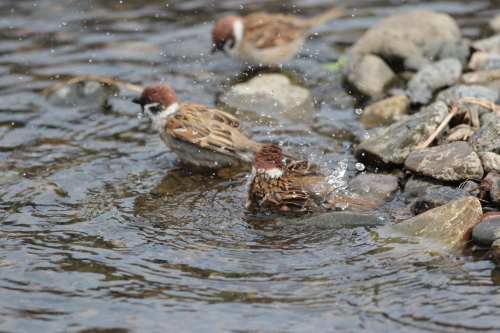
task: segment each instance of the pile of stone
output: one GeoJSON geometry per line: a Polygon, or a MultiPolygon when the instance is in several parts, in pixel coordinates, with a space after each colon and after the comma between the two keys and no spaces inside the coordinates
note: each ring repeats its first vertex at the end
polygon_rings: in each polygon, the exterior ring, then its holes
{"type": "Polygon", "coordinates": [[[366,127],[370,127],[368,139],[361,140],[355,151],[356,158],[368,166],[384,169],[402,167],[407,173],[403,191],[403,197],[413,217],[393,226],[393,230],[409,234],[435,238],[449,245],[463,244],[471,235],[477,244],[492,248],[494,260],[500,262],[500,258],[494,255],[500,251],[500,156],[500,15],[489,24],[497,34],[487,39],[472,41],[463,38],[456,23],[449,15],[425,10],[419,10],[393,15],[383,20],[368,31],[354,44],[343,70],[344,80],[356,94],[371,104],[364,109],[361,120],[366,127]]]}

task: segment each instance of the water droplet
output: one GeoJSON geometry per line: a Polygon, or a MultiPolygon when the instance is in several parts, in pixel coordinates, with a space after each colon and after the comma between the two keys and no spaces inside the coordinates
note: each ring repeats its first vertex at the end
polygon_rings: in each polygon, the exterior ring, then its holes
{"type": "Polygon", "coordinates": [[[140,112],[137,114],[137,118],[140,119],[142,118],[142,112],[140,112]]]}
{"type": "Polygon", "coordinates": [[[260,18],[259,23],[263,23],[263,19],[261,19],[260,18]]]}
{"type": "Polygon", "coordinates": [[[197,133],[198,135],[198,129],[197,131],[196,129],[192,131],[192,134],[196,135],[197,133]]]}
{"type": "Polygon", "coordinates": [[[360,163],[356,163],[356,169],[360,171],[364,170],[365,168],[364,164],[360,163]]]}
{"type": "Polygon", "coordinates": [[[365,192],[369,192],[370,190],[370,186],[366,184],[362,187],[365,192]]]}
{"type": "Polygon", "coordinates": [[[359,108],[356,108],[355,111],[356,114],[362,114],[363,110],[359,108]]]}
{"type": "Polygon", "coordinates": [[[265,171],[265,169],[264,168],[260,168],[256,171],[259,173],[264,173],[265,171]]]}
{"type": "Polygon", "coordinates": [[[366,132],[364,135],[365,139],[369,139],[370,136],[369,133],[366,132]]]}

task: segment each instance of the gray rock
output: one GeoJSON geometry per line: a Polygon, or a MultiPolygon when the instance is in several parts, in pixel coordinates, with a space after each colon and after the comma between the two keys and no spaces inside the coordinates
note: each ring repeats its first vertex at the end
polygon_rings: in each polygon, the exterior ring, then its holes
{"type": "Polygon", "coordinates": [[[500,155],[500,117],[480,127],[468,140],[472,147],[481,157],[483,152],[493,152],[500,155]]]}
{"type": "Polygon", "coordinates": [[[280,74],[264,74],[253,78],[247,82],[235,85],[223,93],[219,101],[229,106],[242,110],[257,112],[263,116],[278,118],[282,116],[303,115],[303,113],[312,111],[314,107],[311,95],[307,89],[296,85],[292,85],[289,78],[280,74]]]}
{"type": "Polygon", "coordinates": [[[432,43],[425,51],[425,55],[430,58],[436,60],[448,58],[455,58],[460,62],[462,67],[466,67],[470,54],[470,43],[467,39],[459,38],[457,39],[452,39],[442,40],[432,43]]]}
{"type": "Polygon", "coordinates": [[[500,239],[498,239],[494,241],[491,246],[491,254],[492,260],[496,265],[500,265],[500,239]]]}
{"type": "Polygon", "coordinates": [[[496,205],[499,206],[500,204],[500,174],[499,174],[491,172],[484,178],[486,179],[490,181],[491,181],[490,192],[490,197],[491,203],[496,205]]]}
{"type": "Polygon", "coordinates": [[[413,151],[406,159],[404,165],[405,169],[413,172],[422,174],[439,180],[448,181],[458,181],[468,179],[482,179],[484,172],[481,162],[478,156],[466,141],[456,141],[451,143],[445,144],[439,146],[421,149],[413,151]]]}
{"type": "Polygon", "coordinates": [[[386,128],[377,135],[359,144],[355,151],[355,155],[359,160],[367,165],[375,165],[402,164],[417,144],[427,139],[442,121],[448,113],[448,108],[444,103],[438,102],[430,105],[416,114],[409,116],[405,119],[386,128]]]}
{"type": "Polygon", "coordinates": [[[70,107],[79,106],[86,106],[90,105],[101,104],[109,98],[113,94],[117,92],[116,87],[105,84],[95,81],[88,80],[66,85],[48,94],[47,98],[50,103],[56,106],[66,106],[70,107]]]}
{"type": "MultiPolygon", "coordinates": [[[[464,97],[475,97],[484,100],[488,102],[496,102],[499,98],[499,91],[495,90],[485,87],[477,85],[457,85],[439,92],[436,98],[436,101],[442,101],[448,105],[464,97]]],[[[480,116],[485,113],[490,112],[488,109],[481,107],[475,104],[465,103],[461,103],[460,108],[465,111],[470,111],[475,108],[480,116]]]]}
{"type": "Polygon", "coordinates": [[[371,127],[378,126],[387,125],[391,124],[394,116],[404,114],[408,114],[409,110],[410,103],[409,99],[405,96],[393,96],[388,98],[381,100],[364,108],[361,118],[361,122],[366,126],[371,127]]]}
{"type": "Polygon", "coordinates": [[[367,196],[382,199],[386,199],[398,191],[399,187],[398,178],[392,175],[368,172],[356,175],[353,179],[350,180],[349,185],[350,190],[363,196],[367,196]]]}
{"type": "Polygon", "coordinates": [[[487,112],[483,114],[480,118],[480,120],[481,126],[482,126],[496,119],[500,118],[500,110],[498,110],[491,112],[487,112]]]}
{"type": "Polygon", "coordinates": [[[410,99],[413,103],[427,104],[431,99],[434,91],[438,90],[438,89],[452,85],[458,81],[462,72],[462,66],[459,60],[452,58],[446,58],[424,67],[416,73],[408,83],[407,92],[410,99]]]}
{"type": "Polygon", "coordinates": [[[449,15],[427,10],[415,10],[406,12],[394,14],[384,19],[369,30],[355,43],[351,50],[351,53],[358,54],[364,54],[369,53],[378,55],[384,59],[389,60],[403,60],[407,58],[422,55],[435,42],[444,40],[461,38],[460,30],[456,23],[449,15]]]}
{"type": "Polygon", "coordinates": [[[481,155],[481,161],[485,172],[491,172],[500,173],[500,155],[492,152],[486,152],[481,155]]]}
{"type": "Polygon", "coordinates": [[[470,238],[472,229],[481,221],[482,213],[482,208],[478,199],[473,197],[465,197],[436,208],[430,210],[424,213],[389,227],[383,228],[376,231],[383,236],[398,234],[413,236],[429,240],[433,245],[440,244],[441,250],[448,250],[464,244],[470,238]]]}
{"type": "Polygon", "coordinates": [[[498,34],[487,38],[476,41],[472,44],[472,47],[477,50],[481,51],[485,51],[495,53],[500,53],[500,34],[498,34]]]}
{"type": "Polygon", "coordinates": [[[320,229],[329,229],[352,228],[367,226],[378,226],[386,224],[392,220],[386,213],[364,213],[356,212],[334,211],[335,212],[330,212],[313,216],[303,220],[300,222],[307,224],[308,226],[320,229]]]}
{"type": "Polygon", "coordinates": [[[411,206],[411,212],[416,215],[421,214],[429,210],[457,200],[461,198],[470,196],[472,195],[465,190],[466,189],[445,187],[441,187],[431,191],[427,191],[427,193],[423,196],[414,201],[411,206]]]}
{"type": "Polygon", "coordinates": [[[500,217],[493,217],[479,223],[474,229],[472,235],[472,239],[477,243],[487,247],[491,246],[494,241],[500,238],[500,217]]]}
{"type": "Polygon", "coordinates": [[[342,72],[344,79],[352,89],[367,98],[379,98],[383,96],[385,91],[397,77],[387,64],[380,58],[374,55],[368,55],[354,55],[350,56],[342,68],[342,72]]]}
{"type": "Polygon", "coordinates": [[[461,141],[471,136],[475,131],[472,127],[466,124],[460,124],[450,129],[447,134],[444,143],[448,143],[456,141],[461,141]]]}
{"type": "Polygon", "coordinates": [[[405,69],[409,70],[418,71],[424,67],[430,64],[432,64],[432,62],[428,57],[420,55],[416,56],[410,57],[404,60],[404,65],[405,69]]]}
{"type": "Polygon", "coordinates": [[[453,187],[448,183],[436,180],[432,178],[421,176],[414,175],[407,181],[405,185],[403,194],[403,198],[406,203],[410,203],[416,198],[422,197],[428,194],[439,190],[440,188],[445,187],[450,191],[455,189],[454,185],[453,187]]]}

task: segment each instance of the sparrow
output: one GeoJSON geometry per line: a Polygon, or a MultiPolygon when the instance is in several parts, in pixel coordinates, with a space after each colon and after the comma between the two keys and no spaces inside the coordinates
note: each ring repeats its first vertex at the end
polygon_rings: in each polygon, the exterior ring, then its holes
{"type": "Polygon", "coordinates": [[[317,186],[327,178],[321,171],[321,166],[307,159],[292,162],[287,165],[284,164],[281,147],[274,145],[264,145],[255,155],[251,172],[246,185],[247,195],[246,208],[256,205],[286,212],[311,213],[324,212],[337,209],[345,210],[366,211],[378,209],[384,201],[374,198],[356,197],[330,190],[325,194],[320,193],[317,186]]]}
{"type": "Polygon", "coordinates": [[[346,9],[338,7],[308,19],[303,19],[293,15],[279,14],[271,14],[264,12],[256,12],[243,17],[239,16],[229,16],[219,19],[215,24],[212,33],[214,47],[211,52],[223,51],[231,57],[241,62],[256,66],[278,66],[293,57],[300,49],[310,30],[316,26],[344,15],[346,9]]]}
{"type": "Polygon", "coordinates": [[[260,149],[262,145],[250,139],[240,120],[233,116],[220,110],[207,107],[202,105],[180,102],[172,88],[163,84],[146,87],[139,98],[134,98],[132,102],[139,104],[148,117],[154,129],[158,131],[165,144],[185,162],[204,167],[218,167],[234,163],[238,160],[251,162],[255,153],[260,149]]]}

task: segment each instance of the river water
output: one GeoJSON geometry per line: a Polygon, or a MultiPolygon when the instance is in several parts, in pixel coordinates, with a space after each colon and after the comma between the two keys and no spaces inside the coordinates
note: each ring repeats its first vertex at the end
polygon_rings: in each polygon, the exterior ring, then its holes
{"type": "MultiPolygon", "coordinates": [[[[175,88],[180,100],[215,106],[220,93],[244,77],[241,66],[220,54],[210,55],[210,31],[214,20],[226,14],[244,14],[258,10],[294,12],[308,17],[332,6],[332,1],[231,1],[43,0],[0,0],[0,332],[177,332],[188,331],[223,332],[364,332],[381,331],[466,332],[500,331],[500,271],[479,251],[440,253],[397,239],[378,239],[374,231],[382,225],[352,226],[336,225],[320,228],[295,227],[275,215],[244,210],[244,185],[248,168],[243,166],[207,173],[181,166],[130,100],[138,93],[124,88],[102,92],[110,98],[79,99],[64,105],[38,91],[70,78],[83,75],[101,75],[140,85],[164,82],[175,88]]],[[[267,117],[247,112],[239,115],[254,134],[254,139],[267,143],[283,141],[293,151],[335,168],[341,160],[347,160],[349,178],[357,172],[348,133],[360,129],[353,99],[345,91],[337,74],[329,74],[319,65],[335,60],[380,18],[398,12],[422,7],[447,12],[456,19],[466,37],[474,39],[488,35],[487,22],[500,8],[496,1],[347,1],[335,3],[349,7],[349,16],[316,28],[299,56],[282,69],[294,82],[309,89],[318,102],[314,112],[298,119],[267,117]],[[326,134],[325,127],[346,135],[343,141],[326,134]]]]}

